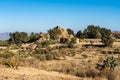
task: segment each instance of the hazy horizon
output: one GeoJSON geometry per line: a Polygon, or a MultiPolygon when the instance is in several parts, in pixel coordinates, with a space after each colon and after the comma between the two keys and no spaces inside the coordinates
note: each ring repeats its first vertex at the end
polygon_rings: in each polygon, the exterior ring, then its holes
{"type": "Polygon", "coordinates": [[[23,31],[26,32],[45,32],[49,29],[54,27],[58,25],[59,26],[66,29],[66,28],[70,28],[74,30],[75,32],[79,30],[83,30],[85,28],[89,25],[93,24],[94,25],[108,28],[112,30],[113,31],[120,31],[119,27],[120,25],[119,20],[120,22],[120,1],[118,0],[0,0],[0,24],[1,30],[0,28],[0,33],[7,32],[23,31]]]}

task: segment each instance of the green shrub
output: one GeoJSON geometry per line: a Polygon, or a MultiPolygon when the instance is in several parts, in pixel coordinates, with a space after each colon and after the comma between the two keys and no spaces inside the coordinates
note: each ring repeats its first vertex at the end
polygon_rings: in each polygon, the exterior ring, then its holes
{"type": "Polygon", "coordinates": [[[45,41],[40,44],[44,47],[50,45],[50,42],[49,41],[45,41]]]}
{"type": "Polygon", "coordinates": [[[38,54],[40,55],[35,55],[36,58],[43,61],[46,60],[46,55],[44,54],[38,54]]]}
{"type": "Polygon", "coordinates": [[[117,65],[117,64],[116,60],[112,57],[110,58],[106,58],[108,59],[104,60],[103,64],[104,66],[109,68],[110,69],[114,69],[117,65]]]}
{"type": "Polygon", "coordinates": [[[41,50],[43,49],[39,50],[35,50],[31,55],[36,58],[40,60],[46,60],[46,56],[48,53],[48,51],[46,50],[41,50]]]}
{"type": "Polygon", "coordinates": [[[53,60],[54,59],[54,55],[52,53],[48,53],[46,56],[46,59],[49,60],[53,60]]]}
{"type": "Polygon", "coordinates": [[[28,54],[23,51],[19,51],[18,53],[19,57],[23,58],[27,58],[28,56],[28,54]]]}
{"type": "Polygon", "coordinates": [[[41,50],[36,50],[31,54],[46,54],[47,52],[47,50],[45,50],[39,49],[41,50]]]}
{"type": "Polygon", "coordinates": [[[48,40],[50,41],[45,41],[40,44],[44,47],[45,47],[51,44],[55,44],[56,42],[53,40],[48,40]]]}
{"type": "Polygon", "coordinates": [[[117,65],[117,60],[114,58],[112,57],[108,58],[110,57],[107,58],[104,60],[102,65],[98,64],[97,63],[97,68],[101,70],[103,70],[107,69],[112,70],[116,68],[118,64],[117,65]]]}
{"type": "Polygon", "coordinates": [[[60,56],[63,56],[61,54],[57,52],[54,52],[52,53],[55,60],[58,60],[60,56]]]}
{"type": "Polygon", "coordinates": [[[60,34],[61,34],[61,32],[58,28],[60,27],[58,26],[53,29],[48,30],[49,35],[50,33],[50,37],[53,41],[54,40],[58,39],[60,34]]]}
{"type": "Polygon", "coordinates": [[[12,52],[6,51],[2,53],[1,52],[0,57],[2,57],[7,59],[13,57],[14,55],[12,52]]]}
{"type": "Polygon", "coordinates": [[[6,66],[7,67],[14,68],[18,69],[19,63],[17,60],[9,59],[2,61],[1,64],[6,66]]]}

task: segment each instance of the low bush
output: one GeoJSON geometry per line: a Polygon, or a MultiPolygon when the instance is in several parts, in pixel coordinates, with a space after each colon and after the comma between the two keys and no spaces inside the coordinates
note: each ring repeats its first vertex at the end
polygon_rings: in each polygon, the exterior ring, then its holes
{"type": "Polygon", "coordinates": [[[112,57],[108,58],[110,57],[107,58],[104,60],[102,65],[98,64],[97,63],[97,68],[101,70],[107,69],[111,69],[109,70],[114,69],[116,68],[118,64],[116,59],[112,57]]]}
{"type": "Polygon", "coordinates": [[[2,60],[1,64],[6,66],[7,67],[18,69],[19,63],[17,60],[13,59],[5,59],[3,60],[2,60]]]}
{"type": "Polygon", "coordinates": [[[54,58],[53,54],[49,53],[46,55],[46,59],[49,60],[53,60],[54,58]]]}
{"type": "Polygon", "coordinates": [[[47,54],[49,52],[46,50],[40,49],[41,50],[36,50],[31,54],[47,54]]]}
{"type": "Polygon", "coordinates": [[[21,49],[18,53],[18,56],[21,58],[27,58],[28,56],[27,52],[26,54],[25,51],[21,51],[21,49]]]}
{"type": "Polygon", "coordinates": [[[44,54],[39,54],[34,56],[36,57],[36,58],[42,61],[46,60],[46,55],[44,54]]]}
{"type": "Polygon", "coordinates": [[[45,47],[51,44],[55,44],[57,42],[54,40],[48,40],[50,41],[45,41],[41,43],[42,47],[45,47]]]}
{"type": "Polygon", "coordinates": [[[0,53],[0,57],[6,58],[7,59],[13,57],[14,55],[12,52],[6,51],[2,53],[0,53]]]}

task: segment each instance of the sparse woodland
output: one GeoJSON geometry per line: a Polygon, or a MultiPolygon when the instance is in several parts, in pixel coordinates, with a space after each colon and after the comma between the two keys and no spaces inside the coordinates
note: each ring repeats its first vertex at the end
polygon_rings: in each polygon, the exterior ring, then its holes
{"type": "Polygon", "coordinates": [[[15,80],[66,80],[120,80],[120,47],[119,34],[115,33],[114,33],[109,29],[98,26],[93,25],[89,25],[86,29],[82,30],[78,30],[76,34],[73,30],[69,28],[65,30],[59,26],[56,27],[52,29],[49,29],[47,33],[33,33],[33,32],[29,35],[25,32],[18,32],[10,33],[10,39],[5,41],[0,41],[0,67],[1,67],[0,71],[5,68],[12,70],[16,70],[21,71],[19,70],[25,67],[26,68],[34,68],[34,69],[46,71],[45,74],[35,73],[39,75],[29,76],[25,74],[24,76],[19,75],[13,76],[12,77],[9,75],[13,75],[11,73],[7,74],[2,73],[0,76],[0,80],[6,80],[6,76],[8,80],[10,79],[15,80]],[[55,75],[55,71],[57,75],[55,75]],[[69,75],[69,77],[65,76],[69,75]],[[62,76],[57,76],[60,75],[62,76]]]}

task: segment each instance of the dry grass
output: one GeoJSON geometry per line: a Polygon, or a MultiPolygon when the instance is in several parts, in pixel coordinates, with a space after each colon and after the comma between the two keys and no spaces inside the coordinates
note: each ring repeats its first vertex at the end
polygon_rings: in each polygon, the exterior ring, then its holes
{"type": "Polygon", "coordinates": [[[42,70],[34,69],[36,68],[24,67],[19,67],[19,69],[17,70],[12,69],[8,68],[0,68],[0,72],[2,72],[0,75],[0,80],[81,80],[81,79],[74,76],[69,75],[65,74],[63,74],[56,72],[52,72],[54,71],[50,72],[42,70]]]}
{"type": "Polygon", "coordinates": [[[7,60],[11,60],[14,64],[14,61],[16,61],[19,63],[18,70],[7,68],[3,68],[5,67],[1,66],[0,71],[4,73],[0,74],[0,80],[2,79],[5,80],[11,80],[9,79],[16,80],[119,80],[120,78],[120,74],[118,71],[120,70],[120,66],[117,67],[117,70],[113,71],[100,71],[95,68],[97,63],[102,63],[105,58],[112,56],[118,60],[119,62],[120,58],[120,55],[116,54],[109,54],[108,51],[111,51],[115,49],[113,48],[98,48],[92,47],[88,48],[82,47],[84,48],[71,48],[73,49],[67,48],[51,49],[50,51],[54,53],[55,52],[60,53],[60,57],[61,55],[65,55],[61,57],[63,58],[63,59],[44,61],[40,61],[42,60],[35,58],[37,57],[30,56],[32,55],[28,53],[32,53],[32,52],[24,52],[19,54],[19,51],[14,53],[14,54],[15,55],[11,56],[7,54],[2,54],[2,52],[0,52],[1,55],[0,62],[7,60]],[[101,53],[104,51],[106,53],[101,53]],[[7,56],[8,59],[6,59],[6,55],[7,56]],[[8,56],[12,57],[10,58],[8,58],[8,56]],[[29,54],[27,55],[26,53],[27,53],[29,54]]]}
{"type": "Polygon", "coordinates": [[[120,78],[120,74],[117,69],[113,70],[104,69],[106,70],[100,72],[102,73],[99,74],[102,74],[100,75],[106,78],[108,80],[119,80],[120,78]]]}

